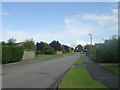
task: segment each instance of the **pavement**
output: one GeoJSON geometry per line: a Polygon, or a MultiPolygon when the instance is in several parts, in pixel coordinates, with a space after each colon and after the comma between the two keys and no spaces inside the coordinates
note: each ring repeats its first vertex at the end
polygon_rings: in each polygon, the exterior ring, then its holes
{"type": "Polygon", "coordinates": [[[80,55],[79,54],[75,54],[71,56],[66,56],[56,59],[51,60],[39,61],[38,60],[34,62],[20,63],[13,64],[3,65],[2,70],[3,74],[2,72],[2,88],[47,88],[51,87],[56,80],[66,71],[71,67],[74,62],[80,58],[80,55]]]}
{"type": "Polygon", "coordinates": [[[84,57],[86,61],[86,67],[88,71],[92,78],[100,83],[101,83],[109,88],[114,90],[119,88],[119,84],[118,86],[119,82],[118,84],[120,77],[119,79],[120,75],[117,74],[110,71],[111,70],[106,69],[100,65],[98,64],[100,63],[97,63],[92,60],[88,57],[84,55],[84,57]]]}

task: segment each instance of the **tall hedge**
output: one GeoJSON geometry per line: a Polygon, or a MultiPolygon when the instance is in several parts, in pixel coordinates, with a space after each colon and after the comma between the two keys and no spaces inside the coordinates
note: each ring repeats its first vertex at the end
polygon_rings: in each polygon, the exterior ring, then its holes
{"type": "Polygon", "coordinates": [[[106,40],[101,47],[97,48],[96,49],[96,58],[98,62],[112,63],[118,63],[119,62],[118,53],[118,48],[119,44],[118,43],[118,39],[113,39],[111,40],[106,40]]]}
{"type": "Polygon", "coordinates": [[[23,51],[24,51],[22,47],[11,47],[11,51],[12,55],[10,63],[11,62],[17,62],[21,60],[23,55],[23,51]]]}
{"type": "Polygon", "coordinates": [[[96,56],[97,62],[106,62],[107,61],[106,57],[105,48],[103,47],[99,47],[101,48],[96,48],[96,56]]]}
{"type": "Polygon", "coordinates": [[[21,60],[23,55],[24,49],[21,47],[15,46],[11,47],[7,46],[3,46],[2,49],[2,62],[3,64],[13,62],[17,62],[21,60]]]}
{"type": "Polygon", "coordinates": [[[11,52],[11,48],[8,46],[2,46],[2,63],[5,64],[3,63],[8,63],[11,59],[12,55],[11,52]]]}

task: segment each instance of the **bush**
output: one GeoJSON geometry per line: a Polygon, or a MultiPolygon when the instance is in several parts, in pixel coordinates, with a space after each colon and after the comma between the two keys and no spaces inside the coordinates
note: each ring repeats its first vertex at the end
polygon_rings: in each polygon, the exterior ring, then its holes
{"type": "Polygon", "coordinates": [[[96,58],[97,62],[106,62],[106,57],[105,59],[106,56],[104,55],[106,55],[104,47],[100,47],[102,48],[97,48],[96,51],[96,58]]]}
{"type": "Polygon", "coordinates": [[[12,62],[17,62],[21,60],[23,55],[24,50],[23,49],[22,47],[15,47],[3,46],[2,49],[2,64],[4,64],[12,62]]]}
{"type": "Polygon", "coordinates": [[[22,45],[24,49],[29,51],[32,50],[34,51],[35,50],[35,46],[34,41],[33,39],[28,39],[22,43],[22,45]]]}
{"type": "Polygon", "coordinates": [[[119,62],[118,58],[119,60],[118,55],[118,45],[119,47],[118,43],[118,39],[113,39],[111,40],[106,40],[101,47],[97,48],[96,49],[96,60],[99,62],[112,63],[118,63],[119,62]]]}
{"type": "Polygon", "coordinates": [[[44,42],[40,42],[42,43],[37,43],[36,46],[36,50],[37,50],[36,54],[38,55],[39,54],[55,54],[55,50],[52,48],[54,47],[52,47],[48,44],[44,42]]]}
{"type": "Polygon", "coordinates": [[[10,62],[17,62],[21,60],[23,55],[24,50],[23,49],[22,47],[11,47],[11,49],[12,57],[10,62]]]}
{"type": "Polygon", "coordinates": [[[45,43],[44,45],[43,52],[45,54],[55,54],[55,52],[53,48],[48,44],[45,43]]]}
{"type": "Polygon", "coordinates": [[[11,48],[8,46],[2,46],[2,62],[3,64],[8,63],[11,59],[12,55],[11,52],[11,48]]]}

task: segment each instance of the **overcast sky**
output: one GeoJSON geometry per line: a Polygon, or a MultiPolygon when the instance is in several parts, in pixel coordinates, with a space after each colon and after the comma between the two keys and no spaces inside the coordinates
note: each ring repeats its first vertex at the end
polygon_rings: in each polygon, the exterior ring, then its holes
{"type": "Polygon", "coordinates": [[[88,34],[92,34],[93,38],[93,43],[103,42],[106,39],[112,35],[117,34],[118,34],[118,20],[117,16],[118,12],[118,3],[108,2],[75,2],[77,3],[69,2],[60,2],[62,3],[48,2],[45,3],[41,2],[25,2],[21,2],[16,3],[12,2],[6,3],[8,2],[4,2],[3,4],[2,2],[2,14],[1,12],[2,18],[2,40],[6,41],[10,38],[14,38],[19,42],[32,38],[37,42],[43,41],[49,43],[54,40],[58,40],[61,44],[66,44],[70,46],[74,46],[78,44],[83,44],[81,45],[89,44],[90,38],[88,34]]]}

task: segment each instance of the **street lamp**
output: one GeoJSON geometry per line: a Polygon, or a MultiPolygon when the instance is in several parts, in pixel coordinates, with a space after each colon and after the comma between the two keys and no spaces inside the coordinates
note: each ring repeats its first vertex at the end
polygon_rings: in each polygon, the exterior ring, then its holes
{"type": "Polygon", "coordinates": [[[92,34],[88,34],[90,37],[91,48],[90,53],[92,57],[92,34]]]}

